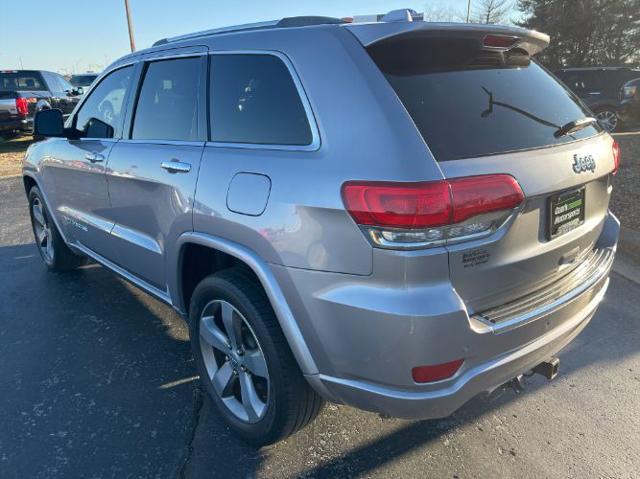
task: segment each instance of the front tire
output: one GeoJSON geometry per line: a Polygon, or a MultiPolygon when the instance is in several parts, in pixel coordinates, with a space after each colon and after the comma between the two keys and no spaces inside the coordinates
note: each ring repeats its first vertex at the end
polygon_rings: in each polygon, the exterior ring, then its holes
{"type": "Polygon", "coordinates": [[[38,187],[34,186],[29,192],[28,196],[31,221],[36,245],[43,261],[49,270],[59,272],[71,270],[76,268],[86,263],[86,258],[75,254],[67,247],[54,222],[38,187]]]}
{"type": "Polygon", "coordinates": [[[266,295],[250,273],[240,268],[233,268],[208,276],[197,286],[192,296],[189,315],[191,344],[201,379],[218,411],[235,433],[248,442],[255,445],[271,444],[287,437],[303,427],[315,418],[323,405],[323,400],[312,390],[303,377],[291,352],[266,295]]]}

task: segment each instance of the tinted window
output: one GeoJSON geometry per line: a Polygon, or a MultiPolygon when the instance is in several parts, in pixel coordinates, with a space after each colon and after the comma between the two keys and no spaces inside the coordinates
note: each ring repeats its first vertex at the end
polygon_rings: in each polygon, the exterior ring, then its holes
{"type": "Polygon", "coordinates": [[[87,137],[95,138],[120,137],[125,107],[125,99],[131,84],[132,67],[125,67],[111,73],[102,80],[83,104],[75,119],[76,128],[87,137]],[[105,128],[99,122],[103,122],[111,128],[105,128]]]}
{"type": "Polygon", "coordinates": [[[405,106],[436,159],[442,161],[481,156],[565,143],[597,134],[601,130],[596,126],[590,126],[571,135],[556,138],[553,133],[566,123],[591,115],[576,100],[572,94],[522,51],[504,53],[481,50],[474,41],[454,38],[432,39],[392,40],[370,48],[370,53],[405,106]]]}
{"type": "Polygon", "coordinates": [[[193,141],[198,140],[198,95],[200,79],[201,63],[201,58],[186,58],[153,62],[148,64],[136,109],[132,139],[175,140],[193,141]]]}
{"type": "Polygon", "coordinates": [[[73,86],[80,87],[87,87],[91,85],[95,79],[96,79],[97,75],[73,75],[70,80],[70,82],[73,86]]]}
{"type": "Polygon", "coordinates": [[[33,91],[44,90],[42,78],[38,72],[0,72],[0,90],[4,90],[9,91],[13,90],[28,91],[33,91]]]}
{"type": "Polygon", "coordinates": [[[222,142],[285,145],[309,145],[313,139],[305,111],[294,82],[286,65],[278,58],[272,55],[254,55],[246,54],[230,55],[212,55],[211,116],[212,140],[222,142]]]}

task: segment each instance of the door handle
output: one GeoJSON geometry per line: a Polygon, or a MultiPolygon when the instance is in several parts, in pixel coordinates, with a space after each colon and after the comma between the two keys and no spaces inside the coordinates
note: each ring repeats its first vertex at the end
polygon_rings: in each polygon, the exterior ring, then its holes
{"type": "Polygon", "coordinates": [[[103,162],[105,158],[104,155],[95,152],[85,153],[85,159],[93,163],[103,162]]]}
{"type": "Polygon", "coordinates": [[[170,161],[164,161],[161,163],[161,167],[171,173],[185,173],[189,172],[191,168],[191,164],[183,162],[176,160],[170,161]]]}

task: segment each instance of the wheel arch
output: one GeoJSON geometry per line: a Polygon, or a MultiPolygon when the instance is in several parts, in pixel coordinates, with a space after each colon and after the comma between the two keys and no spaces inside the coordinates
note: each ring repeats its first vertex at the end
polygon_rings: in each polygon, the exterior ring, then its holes
{"type": "Polygon", "coordinates": [[[194,246],[208,248],[223,256],[232,258],[235,263],[243,265],[251,271],[264,290],[272,307],[291,350],[304,376],[318,374],[318,369],[293,314],[277,281],[267,264],[253,251],[241,245],[225,239],[201,233],[192,232],[182,234],[179,238],[176,245],[177,261],[173,261],[173,269],[168,276],[174,280],[169,285],[170,294],[177,309],[184,312],[188,311],[189,305],[185,303],[188,296],[189,283],[185,281],[185,260],[187,251],[194,246]]]}

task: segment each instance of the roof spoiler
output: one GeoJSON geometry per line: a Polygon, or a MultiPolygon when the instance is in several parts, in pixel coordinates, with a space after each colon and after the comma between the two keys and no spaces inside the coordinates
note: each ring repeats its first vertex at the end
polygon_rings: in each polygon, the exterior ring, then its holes
{"type": "MultiPolygon", "coordinates": [[[[349,29],[363,45],[367,47],[398,37],[406,38],[413,36],[462,36],[481,39],[500,37],[510,38],[514,40],[508,45],[508,49],[515,48],[525,50],[531,57],[549,45],[550,37],[546,34],[531,30],[515,27],[496,25],[469,24],[463,23],[441,23],[417,21],[408,21],[406,22],[372,23],[364,24],[347,24],[342,27],[349,29]]],[[[502,47],[490,44],[485,41],[485,48],[494,50],[507,49],[502,47]]]]}

